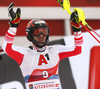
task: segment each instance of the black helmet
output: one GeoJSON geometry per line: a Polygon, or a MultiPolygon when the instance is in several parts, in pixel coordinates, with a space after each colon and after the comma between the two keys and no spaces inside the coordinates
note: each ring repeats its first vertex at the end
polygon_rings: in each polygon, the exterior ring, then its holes
{"type": "Polygon", "coordinates": [[[26,35],[27,39],[36,45],[36,47],[39,47],[40,48],[44,46],[48,43],[49,33],[49,28],[47,24],[44,20],[38,19],[34,19],[30,21],[29,22],[26,28],[26,35]],[[33,35],[33,31],[36,29],[38,29],[41,28],[47,29],[47,33],[45,42],[39,42],[35,40],[34,41],[33,35]],[[36,43],[43,43],[45,45],[41,46],[40,46],[36,43]]]}

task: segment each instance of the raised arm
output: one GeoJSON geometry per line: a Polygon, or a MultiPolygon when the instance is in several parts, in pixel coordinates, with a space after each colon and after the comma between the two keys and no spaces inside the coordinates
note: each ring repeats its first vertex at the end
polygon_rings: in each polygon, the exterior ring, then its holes
{"type": "Polygon", "coordinates": [[[17,30],[20,20],[20,11],[21,13],[20,8],[17,8],[16,13],[13,11],[13,3],[11,3],[8,8],[9,16],[11,17],[10,22],[9,21],[10,26],[5,36],[3,44],[3,49],[7,54],[9,56],[12,58],[20,65],[23,59],[24,54],[25,52],[25,48],[19,47],[13,45],[14,38],[16,34],[17,30]]]}
{"type": "Polygon", "coordinates": [[[71,47],[67,46],[69,47],[64,46],[66,47],[60,47],[59,53],[60,59],[65,59],[63,58],[74,56],[80,54],[82,51],[83,40],[83,36],[81,32],[81,26],[78,21],[79,17],[78,19],[78,15],[77,12],[73,12],[71,15],[70,19],[72,27],[72,29],[74,33],[74,46],[69,46],[71,47]]]}

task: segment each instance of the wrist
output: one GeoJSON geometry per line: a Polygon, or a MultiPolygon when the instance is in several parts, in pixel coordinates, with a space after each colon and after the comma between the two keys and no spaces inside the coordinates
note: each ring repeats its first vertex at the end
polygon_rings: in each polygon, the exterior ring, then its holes
{"type": "Polygon", "coordinates": [[[72,27],[73,32],[80,32],[81,31],[81,27],[79,28],[77,28],[73,26],[72,27]]]}
{"type": "Polygon", "coordinates": [[[77,38],[82,37],[82,32],[80,31],[78,32],[74,32],[74,37],[77,38]]]}
{"type": "Polygon", "coordinates": [[[13,25],[10,21],[10,27],[18,28],[19,24],[20,23],[15,24],[14,22],[13,25]]]}
{"type": "Polygon", "coordinates": [[[71,21],[71,25],[76,28],[80,28],[81,26],[77,23],[71,21]]]}
{"type": "Polygon", "coordinates": [[[15,27],[9,27],[9,30],[7,31],[9,31],[13,34],[15,35],[17,31],[17,28],[15,27]]]}

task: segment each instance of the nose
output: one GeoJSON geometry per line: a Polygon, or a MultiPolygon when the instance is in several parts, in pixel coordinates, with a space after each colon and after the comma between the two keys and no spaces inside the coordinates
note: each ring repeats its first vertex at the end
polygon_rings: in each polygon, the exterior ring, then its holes
{"type": "Polygon", "coordinates": [[[43,37],[43,33],[42,35],[41,33],[39,37],[43,37]]]}

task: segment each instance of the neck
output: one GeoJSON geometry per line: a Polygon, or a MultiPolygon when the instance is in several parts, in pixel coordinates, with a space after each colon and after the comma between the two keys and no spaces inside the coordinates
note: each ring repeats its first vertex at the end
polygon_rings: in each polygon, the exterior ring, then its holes
{"type": "Polygon", "coordinates": [[[32,46],[35,47],[36,47],[35,44],[32,43],[32,46]]]}
{"type": "Polygon", "coordinates": [[[46,46],[44,46],[41,48],[35,46],[35,44],[32,44],[33,48],[33,50],[37,50],[38,52],[42,52],[46,50],[46,46]]]}

